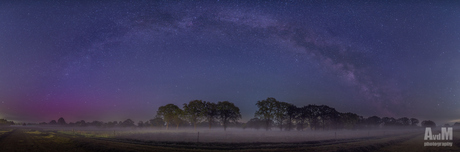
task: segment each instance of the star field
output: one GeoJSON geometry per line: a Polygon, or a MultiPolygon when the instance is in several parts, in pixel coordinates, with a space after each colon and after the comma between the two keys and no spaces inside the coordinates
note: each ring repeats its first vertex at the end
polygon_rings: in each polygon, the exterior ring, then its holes
{"type": "Polygon", "coordinates": [[[422,120],[429,119],[442,123],[458,120],[460,111],[460,15],[458,2],[437,2],[433,1],[415,2],[265,1],[181,1],[173,2],[163,1],[73,2],[48,1],[44,2],[0,2],[0,118],[18,121],[43,122],[63,117],[68,121],[91,120],[112,121],[130,118],[136,121],[152,119],[158,107],[171,103],[179,105],[196,99],[215,102],[228,100],[240,108],[245,122],[253,117],[256,101],[271,97],[300,106],[311,104],[325,104],[343,112],[351,112],[366,116],[416,117],[422,120]]]}

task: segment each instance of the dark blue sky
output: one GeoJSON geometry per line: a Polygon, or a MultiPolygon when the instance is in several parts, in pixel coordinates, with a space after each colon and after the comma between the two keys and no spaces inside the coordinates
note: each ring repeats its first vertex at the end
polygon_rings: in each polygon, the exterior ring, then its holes
{"type": "Polygon", "coordinates": [[[423,120],[429,119],[442,123],[460,119],[460,12],[460,3],[453,1],[394,2],[292,1],[179,1],[173,2],[161,1],[75,2],[48,1],[44,2],[0,2],[0,118],[18,121],[42,122],[63,117],[68,121],[91,120],[113,121],[130,118],[136,121],[152,119],[158,107],[170,103],[178,105],[197,99],[214,102],[228,100],[240,108],[245,122],[254,116],[257,101],[271,97],[300,106],[311,104],[324,104],[335,108],[341,112],[351,112],[365,116],[414,117],[423,120]]]}

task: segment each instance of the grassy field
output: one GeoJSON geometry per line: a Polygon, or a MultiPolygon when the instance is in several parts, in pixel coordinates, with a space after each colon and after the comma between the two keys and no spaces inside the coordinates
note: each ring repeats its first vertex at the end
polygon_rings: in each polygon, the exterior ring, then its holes
{"type": "Polygon", "coordinates": [[[287,132],[274,131],[236,130],[230,130],[226,132],[219,130],[150,130],[142,129],[132,130],[128,129],[112,130],[84,128],[73,129],[71,128],[44,128],[22,127],[9,127],[5,128],[0,128],[0,150],[3,151],[460,151],[460,140],[459,142],[460,133],[459,129],[454,131],[453,147],[423,147],[424,139],[423,141],[424,130],[376,130],[354,131],[320,131],[314,132],[310,131],[300,132],[295,131],[287,132]],[[198,138],[198,131],[201,133],[198,138]]]}

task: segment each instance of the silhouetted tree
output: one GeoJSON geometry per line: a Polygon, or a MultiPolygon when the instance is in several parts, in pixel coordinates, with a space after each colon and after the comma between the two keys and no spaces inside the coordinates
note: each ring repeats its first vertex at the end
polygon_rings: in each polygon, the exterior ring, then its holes
{"type": "Polygon", "coordinates": [[[307,118],[302,118],[307,120],[311,130],[315,129],[315,130],[319,128],[320,124],[320,117],[322,113],[319,107],[321,106],[313,105],[307,105],[309,106],[305,106],[301,109],[301,113],[299,114],[304,115],[301,117],[305,117],[307,118]]]}
{"type": "Polygon", "coordinates": [[[163,119],[166,123],[166,129],[169,129],[169,124],[173,123],[177,125],[176,130],[181,122],[181,120],[182,110],[177,106],[173,104],[167,104],[167,105],[159,107],[159,108],[157,112],[157,116],[163,118],[163,119]]]}
{"type": "Polygon", "coordinates": [[[101,121],[94,121],[90,123],[91,126],[102,127],[104,123],[101,121]]]}
{"type": "Polygon", "coordinates": [[[9,121],[5,119],[0,119],[0,126],[8,126],[16,124],[12,121],[9,121]]]}
{"type": "Polygon", "coordinates": [[[139,121],[137,126],[140,127],[144,127],[144,122],[143,121],[139,121]]]}
{"type": "Polygon", "coordinates": [[[453,126],[460,126],[460,122],[455,122],[453,126]]]}
{"type": "Polygon", "coordinates": [[[265,122],[261,120],[258,118],[253,118],[249,120],[246,124],[248,128],[252,128],[258,130],[263,126],[265,122]]]}
{"type": "Polygon", "coordinates": [[[217,104],[217,108],[220,121],[223,124],[224,128],[225,131],[229,122],[237,122],[238,119],[241,119],[241,116],[239,108],[234,105],[233,103],[226,101],[219,101],[217,104]]]}
{"type": "Polygon", "coordinates": [[[433,121],[429,120],[425,120],[421,122],[422,127],[436,127],[436,125],[433,121]]]}
{"type": "Polygon", "coordinates": [[[48,123],[51,125],[57,125],[57,124],[56,120],[53,120],[48,123]]]}
{"type": "Polygon", "coordinates": [[[165,121],[160,117],[155,117],[154,119],[148,120],[150,121],[150,125],[154,126],[155,127],[163,127],[165,123],[165,121]]]}
{"type": "Polygon", "coordinates": [[[193,124],[195,131],[196,129],[196,124],[201,122],[205,117],[205,103],[204,103],[200,100],[192,100],[194,101],[190,101],[189,104],[184,104],[183,110],[184,112],[184,118],[186,118],[189,122],[193,124]]]}
{"type": "Polygon", "coordinates": [[[280,129],[281,130],[282,130],[284,122],[287,118],[287,109],[290,104],[285,102],[275,102],[274,115],[275,120],[280,129]]]}
{"type": "Polygon", "coordinates": [[[394,126],[396,122],[396,120],[395,119],[391,117],[392,118],[388,117],[383,117],[382,119],[382,123],[383,123],[385,127],[394,126]]]}
{"type": "Polygon", "coordinates": [[[68,125],[69,126],[73,127],[74,125],[75,127],[75,123],[73,122],[69,122],[68,125]]]}
{"type": "Polygon", "coordinates": [[[134,123],[136,122],[132,121],[134,120],[128,119],[124,121],[123,121],[121,125],[123,127],[131,127],[135,126],[134,123]]]}
{"type": "Polygon", "coordinates": [[[215,123],[215,119],[219,118],[218,117],[218,113],[219,115],[217,108],[217,104],[210,102],[203,102],[205,103],[204,114],[205,112],[206,121],[208,121],[209,125],[209,129],[211,129],[212,124],[215,123]]]}
{"type": "Polygon", "coordinates": [[[419,122],[419,120],[415,118],[412,118],[410,119],[411,123],[412,126],[417,126],[419,122]]]}
{"type": "Polygon", "coordinates": [[[290,130],[291,130],[293,126],[293,121],[294,121],[298,111],[298,109],[295,105],[289,104],[286,110],[287,120],[287,126],[288,124],[287,129],[290,130]]]}
{"type": "Polygon", "coordinates": [[[381,118],[377,116],[372,116],[368,118],[367,117],[366,121],[369,127],[371,128],[375,128],[379,126],[382,122],[381,118]]]}
{"type": "Polygon", "coordinates": [[[111,121],[113,122],[108,122],[107,125],[107,127],[114,127],[118,125],[118,122],[116,121],[111,121]]]}
{"type": "Polygon", "coordinates": [[[325,105],[322,105],[318,106],[319,110],[318,109],[319,115],[319,117],[323,131],[325,128],[329,129],[335,127],[333,126],[337,126],[340,121],[339,120],[339,114],[335,109],[325,105]]]}
{"type": "Polygon", "coordinates": [[[172,123],[172,124],[176,125],[176,131],[180,125],[183,124],[188,123],[183,119],[184,113],[183,115],[183,110],[181,109],[177,109],[178,116],[173,118],[172,123]]]}
{"type": "Polygon", "coordinates": [[[151,127],[152,125],[151,126],[150,121],[146,120],[148,121],[144,121],[143,126],[146,127],[151,127]]]}
{"type": "Polygon", "coordinates": [[[358,125],[359,120],[359,116],[357,114],[348,112],[349,113],[343,113],[339,116],[341,116],[341,120],[343,124],[343,127],[346,129],[355,129],[356,125],[357,123],[358,125]]]}
{"type": "Polygon", "coordinates": [[[59,118],[57,123],[60,125],[66,125],[67,124],[64,119],[64,118],[61,117],[59,118]]]}
{"type": "Polygon", "coordinates": [[[362,129],[366,127],[366,118],[365,118],[362,116],[357,115],[359,116],[358,121],[356,125],[357,128],[362,129]]]}
{"type": "Polygon", "coordinates": [[[262,120],[265,121],[265,129],[268,130],[269,130],[271,126],[270,122],[271,123],[275,116],[275,107],[277,102],[279,102],[274,98],[270,97],[265,100],[259,101],[257,101],[256,105],[259,109],[255,112],[255,117],[257,117],[262,120]]]}
{"type": "Polygon", "coordinates": [[[402,118],[397,119],[397,123],[401,125],[402,126],[407,126],[411,125],[411,123],[410,119],[406,117],[402,117],[402,118]]]}
{"type": "Polygon", "coordinates": [[[309,119],[311,119],[312,112],[310,108],[312,107],[309,104],[308,106],[304,106],[300,108],[297,108],[295,113],[296,113],[295,119],[296,121],[297,126],[297,130],[299,130],[303,131],[304,128],[309,119]]]}
{"type": "Polygon", "coordinates": [[[80,127],[85,127],[86,126],[86,122],[83,120],[79,120],[81,121],[78,121],[74,124],[80,127]]]}

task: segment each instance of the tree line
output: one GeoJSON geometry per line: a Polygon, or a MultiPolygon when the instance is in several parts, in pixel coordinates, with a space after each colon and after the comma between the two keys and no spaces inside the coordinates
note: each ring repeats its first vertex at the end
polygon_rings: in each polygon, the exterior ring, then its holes
{"type": "MultiPolygon", "coordinates": [[[[87,126],[106,127],[104,128],[117,127],[155,127],[168,129],[172,124],[177,129],[181,126],[193,126],[193,128],[206,125],[210,129],[214,126],[223,127],[225,131],[229,126],[245,128],[270,130],[275,127],[285,131],[296,130],[302,131],[306,129],[315,130],[346,129],[368,129],[384,127],[415,127],[420,123],[418,119],[403,117],[400,118],[372,116],[367,118],[351,112],[342,113],[331,107],[324,105],[308,105],[300,107],[286,102],[278,101],[274,98],[270,97],[264,100],[257,101],[256,105],[258,109],[254,114],[254,117],[245,123],[238,122],[242,118],[239,108],[229,101],[220,101],[216,103],[199,100],[193,100],[188,103],[184,103],[182,108],[174,104],[169,104],[159,107],[155,117],[147,121],[139,121],[136,126],[134,121],[130,119],[122,121],[115,121],[107,122],[97,121],[87,122],[83,120],[80,121],[67,123],[62,117],[57,120],[53,120],[48,123],[43,122],[38,125],[54,125],[77,126],[83,127],[87,126]]],[[[425,120],[421,122],[421,127],[435,127],[436,125],[432,120],[425,120]]],[[[14,124],[14,122],[10,122],[0,118],[0,124],[14,124]]],[[[453,125],[460,125],[460,123],[456,123],[453,125]]]]}
{"type": "MultiPolygon", "coordinates": [[[[312,130],[316,130],[320,129],[324,130],[333,129],[350,129],[373,128],[383,127],[418,126],[419,120],[415,118],[410,118],[404,117],[396,119],[392,117],[385,117],[381,118],[377,116],[373,116],[366,118],[357,114],[348,112],[344,113],[339,112],[333,108],[325,105],[309,105],[298,107],[289,103],[278,101],[274,98],[269,98],[257,102],[256,105],[258,109],[255,113],[255,117],[250,120],[246,123],[246,127],[250,128],[259,129],[262,127],[269,131],[272,127],[277,127],[281,130],[290,130],[294,129],[299,130],[303,130],[308,128],[312,130]]],[[[436,126],[433,121],[427,120],[422,122],[422,126],[436,126]]]]}
{"type": "Polygon", "coordinates": [[[181,109],[177,106],[173,104],[168,104],[164,106],[159,107],[157,113],[156,117],[163,119],[166,123],[166,129],[168,129],[170,124],[176,125],[176,130],[180,124],[184,124],[189,123],[193,125],[196,130],[197,124],[207,120],[210,129],[215,122],[220,122],[225,131],[230,123],[236,123],[241,117],[239,108],[232,103],[228,101],[219,101],[217,104],[212,102],[208,102],[200,100],[194,100],[183,105],[183,109],[181,109]]]}
{"type": "MultiPolygon", "coordinates": [[[[168,104],[164,106],[161,106],[158,108],[156,116],[152,119],[148,121],[140,121],[137,123],[137,127],[156,127],[169,129],[169,125],[175,125],[177,130],[181,126],[187,126],[192,125],[196,129],[197,125],[206,122],[210,130],[213,125],[217,125],[221,126],[226,130],[229,125],[235,124],[239,124],[238,120],[242,118],[239,108],[232,103],[228,101],[220,101],[216,103],[199,100],[194,100],[184,104],[182,109],[177,106],[173,104],[168,104]]],[[[124,121],[102,122],[100,121],[86,122],[83,120],[72,123],[72,122],[67,124],[62,117],[57,120],[53,120],[48,123],[44,122],[38,124],[41,125],[49,125],[72,126],[77,126],[84,127],[88,126],[105,127],[109,128],[112,127],[136,127],[135,123],[130,118],[124,121]]]]}
{"type": "Polygon", "coordinates": [[[12,121],[9,121],[5,119],[0,119],[0,126],[5,126],[12,125],[16,124],[12,121]]]}

